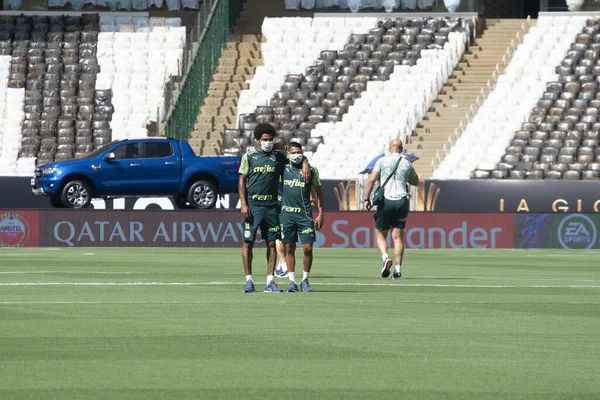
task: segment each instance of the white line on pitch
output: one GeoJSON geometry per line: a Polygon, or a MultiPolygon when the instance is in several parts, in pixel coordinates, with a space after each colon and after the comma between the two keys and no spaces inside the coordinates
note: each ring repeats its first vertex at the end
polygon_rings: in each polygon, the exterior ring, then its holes
{"type": "Polygon", "coordinates": [[[561,277],[563,278],[546,278],[524,277],[499,277],[489,276],[485,277],[471,276],[427,276],[415,275],[410,277],[413,279],[461,279],[484,280],[497,280],[520,281],[559,281],[563,282],[567,281],[572,282],[600,282],[600,280],[590,279],[572,279],[561,277]]]}
{"type": "MultiPolygon", "coordinates": [[[[0,284],[0,286],[192,286],[215,285],[240,285],[240,282],[6,282],[0,284]]],[[[312,284],[327,286],[360,286],[375,287],[380,286],[391,287],[395,286],[400,287],[436,287],[459,288],[561,288],[584,288],[593,289],[600,288],[600,285],[502,285],[477,285],[455,284],[416,284],[388,283],[363,283],[351,282],[343,283],[339,282],[333,283],[317,283],[312,284]]]]}
{"type": "MultiPolygon", "coordinates": [[[[137,272],[117,271],[113,272],[105,271],[0,271],[0,275],[5,274],[5,275],[16,274],[127,274],[125,275],[134,274],[169,274],[164,272],[137,272]]],[[[181,273],[179,272],[171,272],[170,274],[177,273],[181,273]]]]}
{"type": "MultiPolygon", "coordinates": [[[[195,300],[193,301],[1,301],[0,305],[125,305],[148,304],[182,305],[205,304],[238,303],[262,303],[262,301],[234,300],[195,300]]],[[[598,303],[586,302],[567,302],[545,303],[510,301],[434,301],[374,300],[320,300],[319,303],[379,303],[383,302],[388,303],[415,304],[516,304],[544,304],[567,305],[593,305],[597,307],[598,303]]]]}

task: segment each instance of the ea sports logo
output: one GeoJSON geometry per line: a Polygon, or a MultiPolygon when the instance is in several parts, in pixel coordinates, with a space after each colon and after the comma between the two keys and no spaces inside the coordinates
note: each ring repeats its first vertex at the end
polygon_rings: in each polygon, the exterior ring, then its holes
{"type": "Polygon", "coordinates": [[[559,225],[557,233],[560,245],[565,249],[589,249],[595,246],[597,236],[597,231],[594,222],[588,217],[582,214],[571,214],[570,216],[564,217],[559,225]]]}
{"type": "Polygon", "coordinates": [[[0,215],[0,247],[20,247],[27,239],[29,235],[29,228],[27,223],[23,217],[16,213],[7,213],[0,215]]]}

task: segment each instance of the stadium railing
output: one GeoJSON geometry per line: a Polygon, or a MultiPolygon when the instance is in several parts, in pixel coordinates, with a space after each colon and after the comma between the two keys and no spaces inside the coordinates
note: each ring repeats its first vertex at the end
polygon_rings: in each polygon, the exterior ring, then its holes
{"type": "Polygon", "coordinates": [[[242,0],[204,0],[200,6],[196,20],[186,40],[182,64],[179,69],[179,74],[171,79],[165,88],[165,95],[164,112],[162,121],[162,129],[159,134],[165,136],[182,140],[187,140],[190,132],[193,130],[199,110],[207,93],[213,75],[219,62],[222,50],[226,45],[232,27],[241,12],[242,0]]]}

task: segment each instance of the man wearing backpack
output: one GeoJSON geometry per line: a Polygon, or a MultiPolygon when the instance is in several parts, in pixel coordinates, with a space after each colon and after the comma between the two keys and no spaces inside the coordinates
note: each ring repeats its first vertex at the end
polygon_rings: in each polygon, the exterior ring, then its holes
{"type": "Polygon", "coordinates": [[[390,275],[390,269],[394,262],[388,256],[387,238],[388,232],[391,227],[396,265],[392,278],[400,280],[404,248],[403,238],[405,225],[409,210],[409,204],[407,188],[407,183],[418,187],[419,179],[411,162],[400,154],[403,150],[402,140],[394,139],[389,142],[389,154],[379,159],[376,163],[367,183],[365,203],[365,208],[369,210],[373,205],[377,205],[377,210],[374,216],[376,224],[376,234],[377,244],[383,260],[381,274],[384,279],[390,275]],[[373,204],[371,202],[371,195],[376,181],[380,183],[380,187],[375,194],[373,204]]]}

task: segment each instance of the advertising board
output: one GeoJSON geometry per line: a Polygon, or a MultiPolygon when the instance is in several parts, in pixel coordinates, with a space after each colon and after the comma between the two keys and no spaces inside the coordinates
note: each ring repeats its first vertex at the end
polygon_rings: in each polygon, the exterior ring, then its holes
{"type": "Polygon", "coordinates": [[[572,214],[537,214],[515,215],[515,247],[520,248],[554,248],[575,250],[588,249],[600,249],[600,239],[599,235],[600,219],[600,214],[591,214],[576,213],[572,214]]]}
{"type": "MultiPolygon", "coordinates": [[[[0,194],[0,209],[52,209],[49,200],[44,196],[37,196],[32,193],[30,186],[30,178],[24,177],[0,177],[0,187],[4,188],[0,194]]],[[[178,210],[172,198],[168,197],[128,197],[126,198],[94,199],[88,209],[103,210],[178,210]]],[[[353,181],[330,180],[322,180],[322,188],[324,197],[325,211],[349,210],[356,201],[356,186],[353,181]]],[[[240,210],[239,194],[235,193],[225,195],[218,199],[214,209],[223,210],[240,210]]]]}
{"type": "Polygon", "coordinates": [[[0,247],[35,247],[39,246],[39,211],[15,210],[0,210],[0,247]]]}
{"type": "MultiPolygon", "coordinates": [[[[119,211],[42,211],[40,219],[41,245],[54,247],[239,247],[243,239],[242,219],[238,211],[187,212],[119,211]]],[[[408,219],[405,236],[407,248],[513,248],[513,216],[508,214],[436,214],[414,213],[408,219]]],[[[326,212],[324,228],[317,232],[316,247],[342,248],[376,248],[376,236],[372,212],[326,212]]],[[[259,236],[258,244],[263,243],[259,236]]]]}
{"type": "Polygon", "coordinates": [[[421,181],[417,189],[417,204],[416,211],[435,212],[480,213],[600,213],[600,185],[599,181],[537,180],[472,180],[433,180],[421,181]]]}

